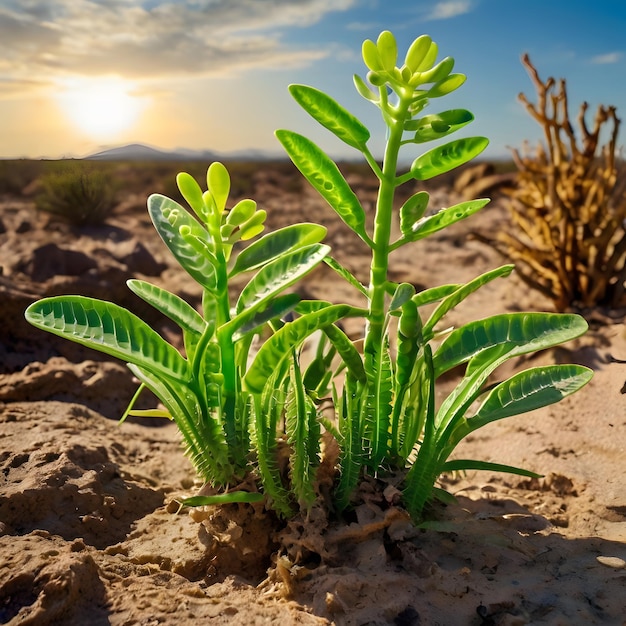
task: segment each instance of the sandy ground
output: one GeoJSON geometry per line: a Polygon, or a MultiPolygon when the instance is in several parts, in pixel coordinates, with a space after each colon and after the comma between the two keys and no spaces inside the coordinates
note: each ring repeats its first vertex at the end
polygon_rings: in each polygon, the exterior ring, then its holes
{"type": "MultiPolygon", "coordinates": [[[[538,480],[479,472],[446,478],[443,485],[458,497],[458,504],[432,511],[431,521],[416,530],[401,509],[386,501],[374,480],[362,486],[362,503],[345,523],[330,522],[319,508],[285,525],[261,509],[240,505],[191,513],[179,510],[176,499],[198,492],[192,468],[182,454],[174,425],[116,424],[135,387],[124,366],[31,329],[20,320],[24,305],[43,294],[67,292],[98,294],[126,305],[124,279],[138,274],[194,299],[196,288],[169,260],[147,220],[140,196],[119,207],[108,227],[76,231],[34,212],[30,199],[6,198],[2,205],[0,242],[2,327],[0,395],[0,624],[258,624],[417,625],[626,624],[626,489],[623,482],[626,441],[626,342],[623,312],[589,311],[590,332],[575,342],[510,366],[506,371],[540,363],[576,362],[596,370],[590,385],[558,405],[494,423],[460,445],[457,455],[517,465],[545,474],[538,480]]],[[[472,230],[491,235],[505,224],[502,206],[497,201],[472,219],[395,255],[391,278],[425,286],[465,281],[504,262],[495,252],[469,235],[472,230]]],[[[364,280],[367,274],[367,255],[311,191],[286,192],[280,176],[258,177],[254,196],[267,208],[272,226],[312,218],[329,226],[329,241],[337,257],[364,280]]],[[[550,304],[512,277],[491,283],[451,315],[450,324],[505,311],[550,309],[550,304]]],[[[322,269],[309,277],[304,288],[312,295],[339,301],[355,297],[322,269]]],[[[432,191],[434,209],[456,200],[450,189],[432,191]]],[[[373,191],[362,185],[359,193],[370,203],[373,191]]]]}

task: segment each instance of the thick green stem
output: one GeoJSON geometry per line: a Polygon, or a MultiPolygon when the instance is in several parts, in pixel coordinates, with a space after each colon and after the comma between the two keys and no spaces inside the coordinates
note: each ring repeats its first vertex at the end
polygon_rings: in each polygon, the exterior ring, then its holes
{"type": "Polygon", "coordinates": [[[385,301],[393,210],[395,191],[397,185],[396,176],[399,152],[402,141],[404,121],[409,105],[409,100],[400,102],[396,118],[390,126],[390,132],[385,151],[375,216],[373,238],[372,258],[370,269],[368,325],[366,330],[365,343],[365,353],[370,354],[382,346],[386,313],[385,301]]]}
{"type": "Polygon", "coordinates": [[[371,429],[369,436],[371,449],[370,458],[374,471],[383,463],[389,452],[389,418],[390,409],[381,393],[387,382],[382,380],[386,370],[383,364],[383,354],[386,349],[385,340],[387,309],[386,299],[388,280],[388,265],[395,190],[397,186],[396,173],[405,120],[410,101],[402,99],[392,118],[389,112],[383,112],[390,131],[385,151],[375,214],[370,272],[369,294],[369,305],[364,345],[365,368],[368,380],[369,413],[374,422],[370,424],[371,429]]]}
{"type": "MultiPolygon", "coordinates": [[[[227,435],[235,434],[229,431],[235,427],[235,419],[237,388],[238,382],[234,344],[230,333],[221,333],[217,333],[221,356],[221,372],[224,377],[223,390],[224,396],[223,413],[227,435]]],[[[228,290],[228,277],[226,260],[221,250],[216,250],[219,263],[217,275],[217,328],[230,321],[230,302],[228,290]]]]}

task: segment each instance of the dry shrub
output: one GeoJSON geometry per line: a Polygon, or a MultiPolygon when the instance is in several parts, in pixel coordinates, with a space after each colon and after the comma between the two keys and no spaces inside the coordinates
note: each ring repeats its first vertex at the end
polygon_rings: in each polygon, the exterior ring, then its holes
{"type": "Polygon", "coordinates": [[[614,308],[626,306],[624,283],[626,279],[626,190],[623,176],[626,172],[624,165],[616,162],[616,144],[620,122],[614,106],[598,106],[591,130],[586,124],[587,102],[581,105],[577,120],[581,135],[578,141],[568,114],[568,103],[565,80],[556,81],[552,78],[542,81],[526,54],[522,60],[536,88],[538,99],[536,104],[530,103],[524,94],[518,95],[527,111],[543,127],[545,144],[539,143],[533,155],[526,144],[522,151],[514,150],[513,156],[518,169],[518,184],[510,193],[509,210],[515,229],[500,235],[497,247],[516,262],[519,274],[527,284],[552,299],[557,311],[602,305],[614,308]],[[601,144],[600,136],[609,138],[605,145],[601,144]]]}
{"type": "Polygon", "coordinates": [[[82,167],[71,167],[50,172],[41,178],[41,191],[36,200],[37,209],[42,210],[61,217],[76,226],[91,225],[96,225],[104,223],[111,213],[116,204],[116,186],[106,172],[82,167]]]}

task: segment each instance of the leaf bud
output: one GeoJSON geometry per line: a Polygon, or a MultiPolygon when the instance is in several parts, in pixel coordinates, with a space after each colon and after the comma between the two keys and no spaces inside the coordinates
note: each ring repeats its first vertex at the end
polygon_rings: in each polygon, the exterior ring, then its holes
{"type": "Polygon", "coordinates": [[[376,46],[378,50],[379,57],[383,68],[388,72],[392,72],[395,67],[397,59],[397,44],[394,35],[389,31],[382,31],[378,37],[376,46]]]}
{"type": "Polygon", "coordinates": [[[362,49],[362,56],[365,64],[371,71],[379,71],[384,69],[382,63],[377,46],[373,41],[368,39],[363,42],[362,49]]]}
{"type": "Polygon", "coordinates": [[[423,61],[431,46],[433,40],[427,35],[422,35],[414,40],[407,52],[405,59],[405,65],[409,68],[411,72],[415,72],[423,61]]]}
{"type": "Polygon", "coordinates": [[[227,199],[230,191],[230,176],[225,166],[219,162],[214,162],[209,166],[207,173],[207,180],[208,188],[212,195],[215,203],[215,206],[219,213],[223,212],[225,208],[227,199]]]}

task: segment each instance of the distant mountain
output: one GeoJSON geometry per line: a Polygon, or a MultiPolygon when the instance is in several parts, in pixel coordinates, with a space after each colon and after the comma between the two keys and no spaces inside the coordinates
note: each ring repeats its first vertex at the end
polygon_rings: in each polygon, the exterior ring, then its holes
{"type": "Polygon", "coordinates": [[[178,148],[172,151],[165,151],[141,144],[130,144],[106,149],[85,157],[86,160],[136,160],[153,161],[157,160],[168,161],[202,161],[211,162],[217,160],[236,160],[259,161],[281,158],[285,156],[252,149],[219,154],[208,150],[194,150],[183,148],[178,148]]]}

